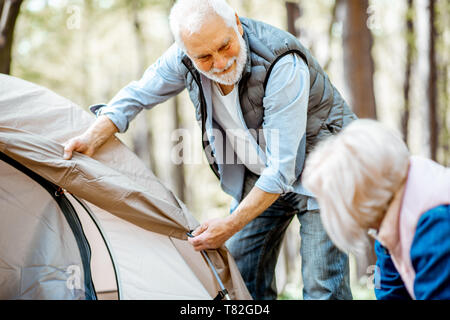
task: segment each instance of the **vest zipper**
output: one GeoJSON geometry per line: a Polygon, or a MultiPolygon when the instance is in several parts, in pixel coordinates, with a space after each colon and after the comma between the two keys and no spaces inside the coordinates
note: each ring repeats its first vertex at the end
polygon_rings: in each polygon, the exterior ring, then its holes
{"type": "MultiPolygon", "coordinates": [[[[206,104],[203,89],[201,83],[202,82],[198,80],[196,76],[191,70],[184,60],[182,60],[182,62],[188,70],[188,72],[192,75],[194,80],[198,86],[200,91],[201,116],[202,126],[202,146],[206,153],[206,148],[210,145],[209,140],[206,143],[204,137],[206,130],[205,125],[206,127],[206,118],[205,120],[206,114],[206,104]]],[[[217,162],[214,155],[212,155],[214,159],[214,163],[210,165],[214,173],[220,181],[220,175],[218,169],[217,162]]]]}

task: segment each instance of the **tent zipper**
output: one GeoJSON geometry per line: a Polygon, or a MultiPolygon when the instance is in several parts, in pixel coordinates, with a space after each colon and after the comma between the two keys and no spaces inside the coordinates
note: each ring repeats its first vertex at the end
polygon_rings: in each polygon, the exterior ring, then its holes
{"type": "Polygon", "coordinates": [[[111,262],[113,266],[116,283],[118,296],[118,300],[120,300],[121,295],[121,291],[119,286],[119,282],[118,269],[117,267],[111,251],[110,248],[109,242],[107,241],[102,229],[98,223],[95,217],[95,216],[88,206],[82,200],[75,196],[76,195],[71,194],[71,195],[83,208],[88,214],[94,223],[102,238],[104,242],[111,260],[111,262]]]}

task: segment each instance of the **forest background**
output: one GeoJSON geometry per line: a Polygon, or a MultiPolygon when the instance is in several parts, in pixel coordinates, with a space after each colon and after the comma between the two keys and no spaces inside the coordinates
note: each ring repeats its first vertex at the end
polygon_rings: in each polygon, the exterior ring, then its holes
{"type": "MultiPolygon", "coordinates": [[[[306,0],[293,1],[273,0],[228,0],[240,15],[263,21],[293,33],[313,54],[328,74],[331,80],[359,117],[376,119],[401,132],[412,153],[433,159],[446,166],[450,165],[450,120],[449,99],[450,87],[448,83],[450,59],[450,3],[446,0],[306,0]]],[[[87,110],[89,105],[108,102],[120,89],[131,81],[139,79],[145,71],[173,42],[168,25],[168,15],[173,0],[0,0],[0,71],[44,86],[69,99],[87,110]]],[[[125,134],[118,135],[186,205],[199,221],[228,215],[231,198],[221,190],[217,179],[206,162],[201,145],[201,135],[187,91],[183,91],[180,95],[148,111],[141,112],[125,134]],[[181,142],[173,133],[176,128],[187,130],[192,138],[182,142],[187,157],[193,159],[204,158],[201,163],[173,163],[172,158],[173,146],[181,142]]],[[[287,231],[276,269],[279,299],[302,299],[299,223],[295,218],[287,231]]],[[[351,256],[351,282],[354,299],[373,299],[373,268],[358,270],[351,256]]]]}

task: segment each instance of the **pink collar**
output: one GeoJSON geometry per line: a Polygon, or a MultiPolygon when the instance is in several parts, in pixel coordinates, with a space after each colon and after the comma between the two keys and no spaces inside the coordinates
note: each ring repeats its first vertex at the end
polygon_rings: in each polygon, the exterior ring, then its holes
{"type": "Polygon", "coordinates": [[[410,257],[410,251],[416,228],[421,215],[431,209],[442,204],[450,204],[450,169],[442,166],[431,160],[413,155],[410,159],[410,164],[403,198],[399,207],[393,212],[388,211],[395,209],[390,207],[387,212],[392,215],[390,219],[396,223],[383,223],[379,231],[380,241],[386,240],[385,244],[390,253],[394,263],[402,278],[411,296],[414,297],[413,287],[415,274],[410,257]]]}

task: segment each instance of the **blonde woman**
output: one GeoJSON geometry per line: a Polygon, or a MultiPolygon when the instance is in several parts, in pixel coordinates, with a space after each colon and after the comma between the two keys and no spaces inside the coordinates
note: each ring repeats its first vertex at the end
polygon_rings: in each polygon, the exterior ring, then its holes
{"type": "Polygon", "coordinates": [[[353,122],[336,136],[331,137],[318,146],[307,159],[302,181],[305,187],[316,195],[321,211],[321,218],[325,229],[336,246],[345,252],[351,252],[358,256],[364,255],[369,245],[368,233],[376,237],[375,250],[377,257],[377,268],[375,292],[378,299],[450,299],[450,169],[442,166],[428,159],[410,155],[406,146],[398,134],[375,121],[363,119],[353,122]]]}

